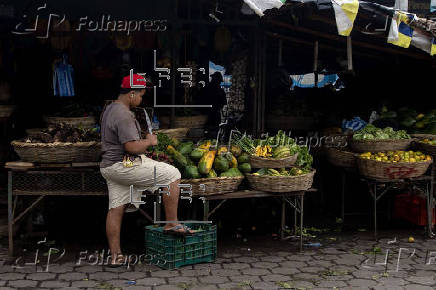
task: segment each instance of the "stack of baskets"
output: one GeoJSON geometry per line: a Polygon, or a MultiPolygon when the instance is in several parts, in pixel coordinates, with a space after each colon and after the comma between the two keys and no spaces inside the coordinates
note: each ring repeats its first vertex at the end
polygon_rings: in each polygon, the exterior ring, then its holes
{"type": "Polygon", "coordinates": [[[430,134],[416,134],[412,136],[415,138],[414,146],[419,150],[433,156],[436,156],[436,145],[433,145],[421,142],[423,139],[436,140],[436,135],[430,134]]]}
{"type": "MultiPolygon", "coordinates": [[[[332,164],[339,167],[348,168],[352,168],[357,167],[360,174],[370,178],[387,180],[411,178],[422,176],[428,169],[432,161],[410,162],[401,162],[391,163],[378,161],[369,159],[361,158],[360,153],[369,152],[375,153],[393,151],[404,151],[409,150],[414,140],[413,138],[396,140],[355,140],[349,137],[348,142],[352,151],[344,150],[342,148],[332,147],[326,148],[327,160],[332,164]]],[[[419,150],[428,154],[436,154],[436,146],[426,144],[417,142],[415,147],[419,150]]],[[[420,136],[423,138],[428,136],[420,136]]]]}
{"type": "Polygon", "coordinates": [[[79,142],[75,143],[65,142],[43,143],[31,143],[16,141],[12,141],[12,145],[22,161],[38,163],[63,163],[78,162],[76,163],[85,162],[95,162],[99,161],[101,153],[101,142],[79,142]]]}
{"type": "MultiPolygon", "coordinates": [[[[309,173],[295,176],[272,176],[266,175],[246,174],[247,179],[251,187],[256,190],[271,192],[283,192],[304,191],[310,189],[312,185],[314,175],[316,171],[314,170],[309,173]]],[[[298,154],[281,159],[265,158],[252,155],[250,161],[252,168],[286,168],[293,167],[298,157],[298,154]]]]}
{"type": "MultiPolygon", "coordinates": [[[[391,163],[362,158],[356,154],[356,161],[360,174],[367,177],[377,179],[389,180],[413,178],[421,176],[427,171],[432,162],[433,161],[415,162],[401,162],[391,163]]],[[[360,153],[365,152],[371,152],[375,153],[380,152],[395,151],[400,150],[404,151],[409,149],[414,139],[410,138],[411,139],[391,140],[360,140],[358,141],[354,140],[351,142],[351,146],[355,151],[360,153]]]]}
{"type": "Polygon", "coordinates": [[[188,184],[192,186],[191,192],[193,196],[203,196],[223,194],[228,193],[235,192],[238,188],[244,178],[243,176],[237,176],[235,177],[217,177],[209,178],[187,179],[182,179],[180,184],[188,184]]]}
{"type": "Polygon", "coordinates": [[[350,142],[350,135],[344,134],[337,134],[328,136],[325,140],[326,152],[327,160],[335,166],[346,168],[356,168],[356,162],[355,157],[353,152],[351,152],[348,146],[350,142]],[[333,141],[329,142],[329,140],[330,139],[333,141]]]}
{"type": "MultiPolygon", "coordinates": [[[[11,144],[16,152],[20,156],[21,161],[45,164],[52,163],[74,163],[97,162],[100,160],[101,154],[101,142],[97,141],[83,142],[62,142],[40,143],[13,141],[11,144]]],[[[71,118],[69,117],[45,117],[45,121],[50,125],[62,124],[77,128],[89,129],[95,127],[95,117],[89,117],[71,118]]],[[[28,129],[26,132],[30,138],[35,137],[41,134],[46,134],[41,132],[44,129],[28,129]]]]}

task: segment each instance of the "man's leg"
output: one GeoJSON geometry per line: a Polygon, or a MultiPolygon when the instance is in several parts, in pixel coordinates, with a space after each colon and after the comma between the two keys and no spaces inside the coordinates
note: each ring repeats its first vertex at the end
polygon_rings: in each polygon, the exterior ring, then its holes
{"type": "MultiPolygon", "coordinates": [[[[168,196],[167,194],[163,194],[163,199],[165,211],[165,216],[167,221],[178,221],[177,214],[178,207],[178,203],[180,191],[178,184],[180,183],[180,179],[177,180],[170,184],[170,195],[168,196]]],[[[179,224],[176,222],[174,223],[169,223],[165,224],[164,229],[165,230],[169,229],[179,224]]],[[[180,228],[176,230],[180,232],[184,232],[187,231],[183,228],[180,228]]],[[[192,234],[192,231],[188,231],[191,232],[192,234]]]]}
{"type": "MultiPolygon", "coordinates": [[[[178,186],[179,182],[180,184],[180,178],[169,185],[170,187],[170,195],[168,196],[167,194],[163,194],[163,200],[165,212],[165,216],[167,221],[177,221],[177,215],[179,196],[180,190],[178,186]]],[[[165,225],[164,229],[168,229],[178,224],[176,223],[169,223],[165,225]]]]}
{"type": "Polygon", "coordinates": [[[118,206],[120,207],[113,208],[108,211],[106,223],[106,232],[110,251],[112,259],[112,262],[115,262],[118,255],[122,253],[120,245],[120,235],[122,220],[124,212],[125,205],[118,206]]]}

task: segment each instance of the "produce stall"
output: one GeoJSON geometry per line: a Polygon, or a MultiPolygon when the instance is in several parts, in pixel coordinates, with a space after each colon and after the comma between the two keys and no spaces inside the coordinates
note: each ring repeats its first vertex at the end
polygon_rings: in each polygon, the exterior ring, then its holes
{"type": "MultiPolygon", "coordinates": [[[[236,131],[228,145],[219,145],[214,140],[204,140],[195,144],[191,141],[183,142],[162,132],[157,133],[158,145],[148,149],[146,156],[155,160],[172,164],[180,170],[184,179],[180,183],[190,185],[191,189],[188,198],[197,197],[203,199],[203,220],[209,220],[210,216],[218,210],[225,201],[235,199],[271,197],[280,199],[282,203],[281,230],[281,237],[284,238],[284,230],[286,222],[286,203],[294,209],[294,232],[297,233],[297,211],[299,215],[299,229],[303,227],[304,199],[305,193],[316,191],[311,188],[315,171],[311,167],[313,159],[306,147],[297,145],[293,139],[286,135],[282,130],[277,135],[263,139],[256,139],[236,131]],[[246,177],[249,182],[249,188],[241,191],[239,186],[246,177]],[[220,203],[210,211],[210,201],[220,200],[220,203]],[[260,168],[256,172],[253,168],[260,168]]],[[[9,163],[5,166],[8,170],[9,252],[13,256],[13,229],[18,223],[47,196],[103,196],[107,194],[106,183],[100,174],[98,164],[95,159],[100,155],[99,143],[93,140],[99,137],[97,131],[92,128],[77,128],[61,123],[34,133],[23,140],[11,142],[23,161],[9,163]],[[38,197],[17,215],[15,211],[18,199],[26,197],[38,197]],[[92,146],[85,146],[86,152],[77,151],[83,141],[94,142],[92,146]]],[[[145,211],[141,210],[142,214],[151,221],[154,221],[145,211]]],[[[302,250],[303,237],[300,229],[300,250],[302,250]]],[[[160,221],[160,207],[157,211],[157,217],[160,221]]]]}
{"type": "Polygon", "coordinates": [[[374,236],[377,241],[377,202],[385,195],[395,189],[402,189],[409,188],[411,192],[418,190],[424,194],[426,202],[426,225],[428,237],[433,237],[433,221],[434,164],[432,154],[431,136],[422,135],[420,139],[413,138],[404,130],[395,130],[389,127],[382,129],[368,123],[361,129],[353,133],[351,137],[346,137],[349,143],[346,148],[337,148],[331,147],[327,148],[327,158],[331,164],[341,168],[341,195],[342,203],[341,211],[343,219],[345,215],[345,208],[344,203],[346,178],[348,174],[359,175],[361,181],[367,184],[373,203],[374,236]],[[422,151],[411,151],[412,147],[422,151]],[[425,175],[431,165],[430,174],[425,175]]]}

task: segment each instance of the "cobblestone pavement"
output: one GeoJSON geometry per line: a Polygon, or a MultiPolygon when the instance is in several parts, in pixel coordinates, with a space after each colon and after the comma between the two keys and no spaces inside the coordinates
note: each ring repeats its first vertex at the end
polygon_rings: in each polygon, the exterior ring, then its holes
{"type": "Polygon", "coordinates": [[[34,266],[25,266],[20,269],[15,269],[5,261],[0,261],[0,289],[4,290],[20,288],[27,289],[188,289],[411,289],[415,290],[436,289],[436,241],[415,237],[415,243],[408,243],[408,236],[397,237],[397,242],[389,243],[389,239],[382,239],[377,243],[368,238],[363,238],[356,234],[345,239],[341,237],[324,240],[322,247],[308,247],[301,253],[295,250],[295,242],[287,241],[271,241],[265,245],[252,243],[224,246],[219,249],[219,256],[215,262],[184,267],[176,270],[162,270],[155,266],[141,265],[114,269],[102,266],[93,266],[88,264],[76,265],[76,261],[72,260],[50,265],[47,272],[37,272],[34,266]]]}

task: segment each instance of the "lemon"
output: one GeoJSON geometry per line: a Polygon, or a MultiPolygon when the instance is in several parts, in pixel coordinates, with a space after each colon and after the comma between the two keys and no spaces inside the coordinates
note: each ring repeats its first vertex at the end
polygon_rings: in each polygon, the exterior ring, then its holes
{"type": "Polygon", "coordinates": [[[408,239],[409,244],[410,243],[414,243],[415,240],[414,239],[411,235],[408,239]]]}
{"type": "Polygon", "coordinates": [[[416,159],[415,158],[411,158],[410,157],[409,162],[413,162],[411,163],[416,162],[416,159]]]}

